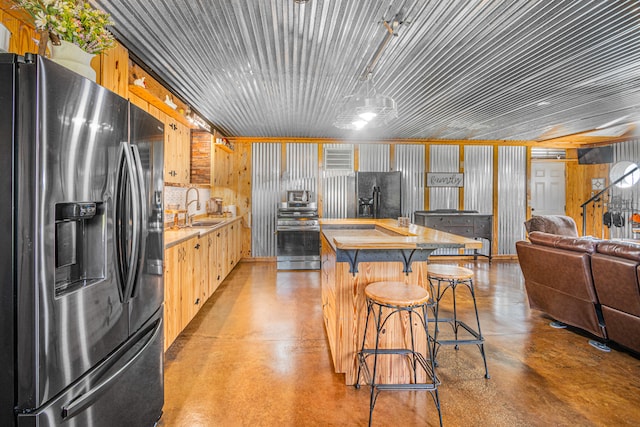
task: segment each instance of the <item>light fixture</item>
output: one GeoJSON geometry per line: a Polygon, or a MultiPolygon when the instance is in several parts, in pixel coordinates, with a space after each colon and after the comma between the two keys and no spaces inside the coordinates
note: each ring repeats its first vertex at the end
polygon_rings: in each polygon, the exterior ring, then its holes
{"type": "Polygon", "coordinates": [[[398,117],[397,105],[394,99],[376,92],[372,79],[372,73],[384,50],[393,37],[397,35],[397,30],[403,22],[400,12],[390,21],[383,21],[387,33],[359,79],[362,83],[355,93],[344,97],[338,108],[338,113],[333,124],[336,127],[349,130],[359,130],[365,128],[372,128],[384,126],[394,119],[398,117]]]}
{"type": "Polygon", "coordinates": [[[334,122],[334,126],[343,129],[354,130],[358,130],[365,127],[372,128],[384,126],[397,117],[397,106],[395,101],[390,97],[376,93],[370,75],[366,80],[357,93],[344,98],[334,122]]]}

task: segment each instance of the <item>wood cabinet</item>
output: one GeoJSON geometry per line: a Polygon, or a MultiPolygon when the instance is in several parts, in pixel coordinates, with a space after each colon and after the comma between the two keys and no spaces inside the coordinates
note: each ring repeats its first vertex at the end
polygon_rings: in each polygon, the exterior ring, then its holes
{"type": "Polygon", "coordinates": [[[145,100],[148,104],[147,111],[159,120],[164,123],[164,181],[168,184],[190,184],[190,178],[191,146],[191,130],[190,125],[186,118],[171,108],[162,101],[150,93],[145,88],[135,85],[128,85],[129,97],[133,103],[140,106],[141,102],[145,100]]]}
{"type": "Polygon", "coordinates": [[[216,138],[220,136],[217,132],[213,134],[203,131],[193,131],[191,137],[191,183],[209,185],[220,187],[232,188],[234,181],[234,176],[232,173],[232,157],[233,151],[228,147],[224,145],[215,143],[216,138]]]}
{"type": "Polygon", "coordinates": [[[171,116],[164,114],[165,118],[165,177],[164,175],[165,182],[181,184],[190,184],[190,128],[171,116]]]}
{"type": "Polygon", "coordinates": [[[165,292],[164,321],[165,350],[169,347],[180,333],[196,315],[200,309],[216,290],[229,273],[241,259],[241,242],[240,238],[242,230],[241,221],[237,219],[208,233],[195,237],[165,249],[165,261],[164,272],[165,292]]]}
{"type": "MultiPolygon", "coordinates": [[[[100,84],[104,87],[116,93],[126,99],[129,97],[128,83],[129,69],[129,59],[128,50],[118,42],[113,48],[100,54],[100,84]]],[[[148,108],[142,108],[146,111],[148,108]]]]}
{"type": "Polygon", "coordinates": [[[185,261],[187,242],[171,247],[165,250],[164,271],[164,346],[165,350],[170,346],[178,335],[182,330],[182,315],[181,311],[182,305],[181,299],[182,291],[182,280],[185,261]]]}
{"type": "Polygon", "coordinates": [[[202,264],[201,256],[202,250],[201,238],[193,238],[186,242],[185,253],[184,270],[182,270],[182,281],[181,330],[184,329],[197,313],[202,304],[201,294],[202,284],[201,264],[202,264]]]}

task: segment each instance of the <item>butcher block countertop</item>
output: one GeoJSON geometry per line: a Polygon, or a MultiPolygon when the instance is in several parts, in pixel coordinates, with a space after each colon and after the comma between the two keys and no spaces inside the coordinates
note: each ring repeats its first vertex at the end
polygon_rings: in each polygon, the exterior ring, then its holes
{"type": "Polygon", "coordinates": [[[402,228],[395,219],[320,219],[322,232],[335,249],[348,250],[377,249],[419,249],[452,248],[482,249],[482,242],[429,228],[413,224],[402,228]]]}

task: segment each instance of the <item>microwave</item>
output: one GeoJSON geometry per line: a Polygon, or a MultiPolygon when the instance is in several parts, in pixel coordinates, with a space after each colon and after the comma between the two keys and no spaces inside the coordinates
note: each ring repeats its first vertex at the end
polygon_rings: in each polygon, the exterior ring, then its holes
{"type": "Polygon", "coordinates": [[[292,190],[287,192],[287,202],[292,203],[290,202],[297,203],[307,203],[312,201],[311,192],[307,190],[292,190]]]}

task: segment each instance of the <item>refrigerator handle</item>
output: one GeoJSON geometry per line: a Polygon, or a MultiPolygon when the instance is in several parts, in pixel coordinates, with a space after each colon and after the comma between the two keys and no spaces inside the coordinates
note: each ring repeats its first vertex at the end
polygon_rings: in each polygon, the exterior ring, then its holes
{"type": "MultiPolygon", "coordinates": [[[[146,242],[148,214],[147,209],[147,204],[143,169],[138,147],[132,144],[131,146],[137,174],[138,190],[139,196],[138,200],[140,204],[140,222],[141,226],[137,261],[137,267],[134,276],[135,279],[142,270],[146,254],[146,242]]],[[[129,295],[131,297],[135,296],[137,289],[134,285],[129,295]]],[[[139,281],[134,280],[134,284],[139,281]]]]}
{"type": "Polygon", "coordinates": [[[115,245],[117,253],[118,267],[123,288],[123,303],[129,300],[134,282],[136,277],[136,269],[138,261],[138,257],[140,234],[140,215],[138,177],[134,167],[131,145],[126,142],[122,142],[121,147],[121,161],[119,169],[118,183],[116,203],[116,214],[121,218],[116,218],[116,243],[115,245]],[[128,178],[128,182],[131,193],[131,221],[132,231],[131,252],[128,257],[128,261],[124,261],[127,257],[125,251],[127,246],[125,229],[128,223],[128,218],[121,217],[126,215],[122,208],[126,203],[124,199],[128,196],[125,190],[127,184],[122,177],[126,172],[128,178]],[[125,262],[128,262],[125,268],[125,262]]]}
{"type": "MultiPolygon", "coordinates": [[[[67,404],[62,407],[62,419],[71,418],[92,404],[100,398],[103,392],[109,388],[119,377],[125,373],[130,366],[136,362],[147,349],[155,340],[158,335],[163,329],[163,325],[162,318],[158,320],[141,332],[137,340],[132,340],[133,342],[123,350],[125,352],[146,338],[146,342],[137,351],[126,363],[110,376],[102,380],[85,393],[77,397],[67,404]]],[[[120,358],[114,358],[113,364],[117,362],[120,358]]],[[[104,369],[99,372],[104,372],[104,369]]]]}

